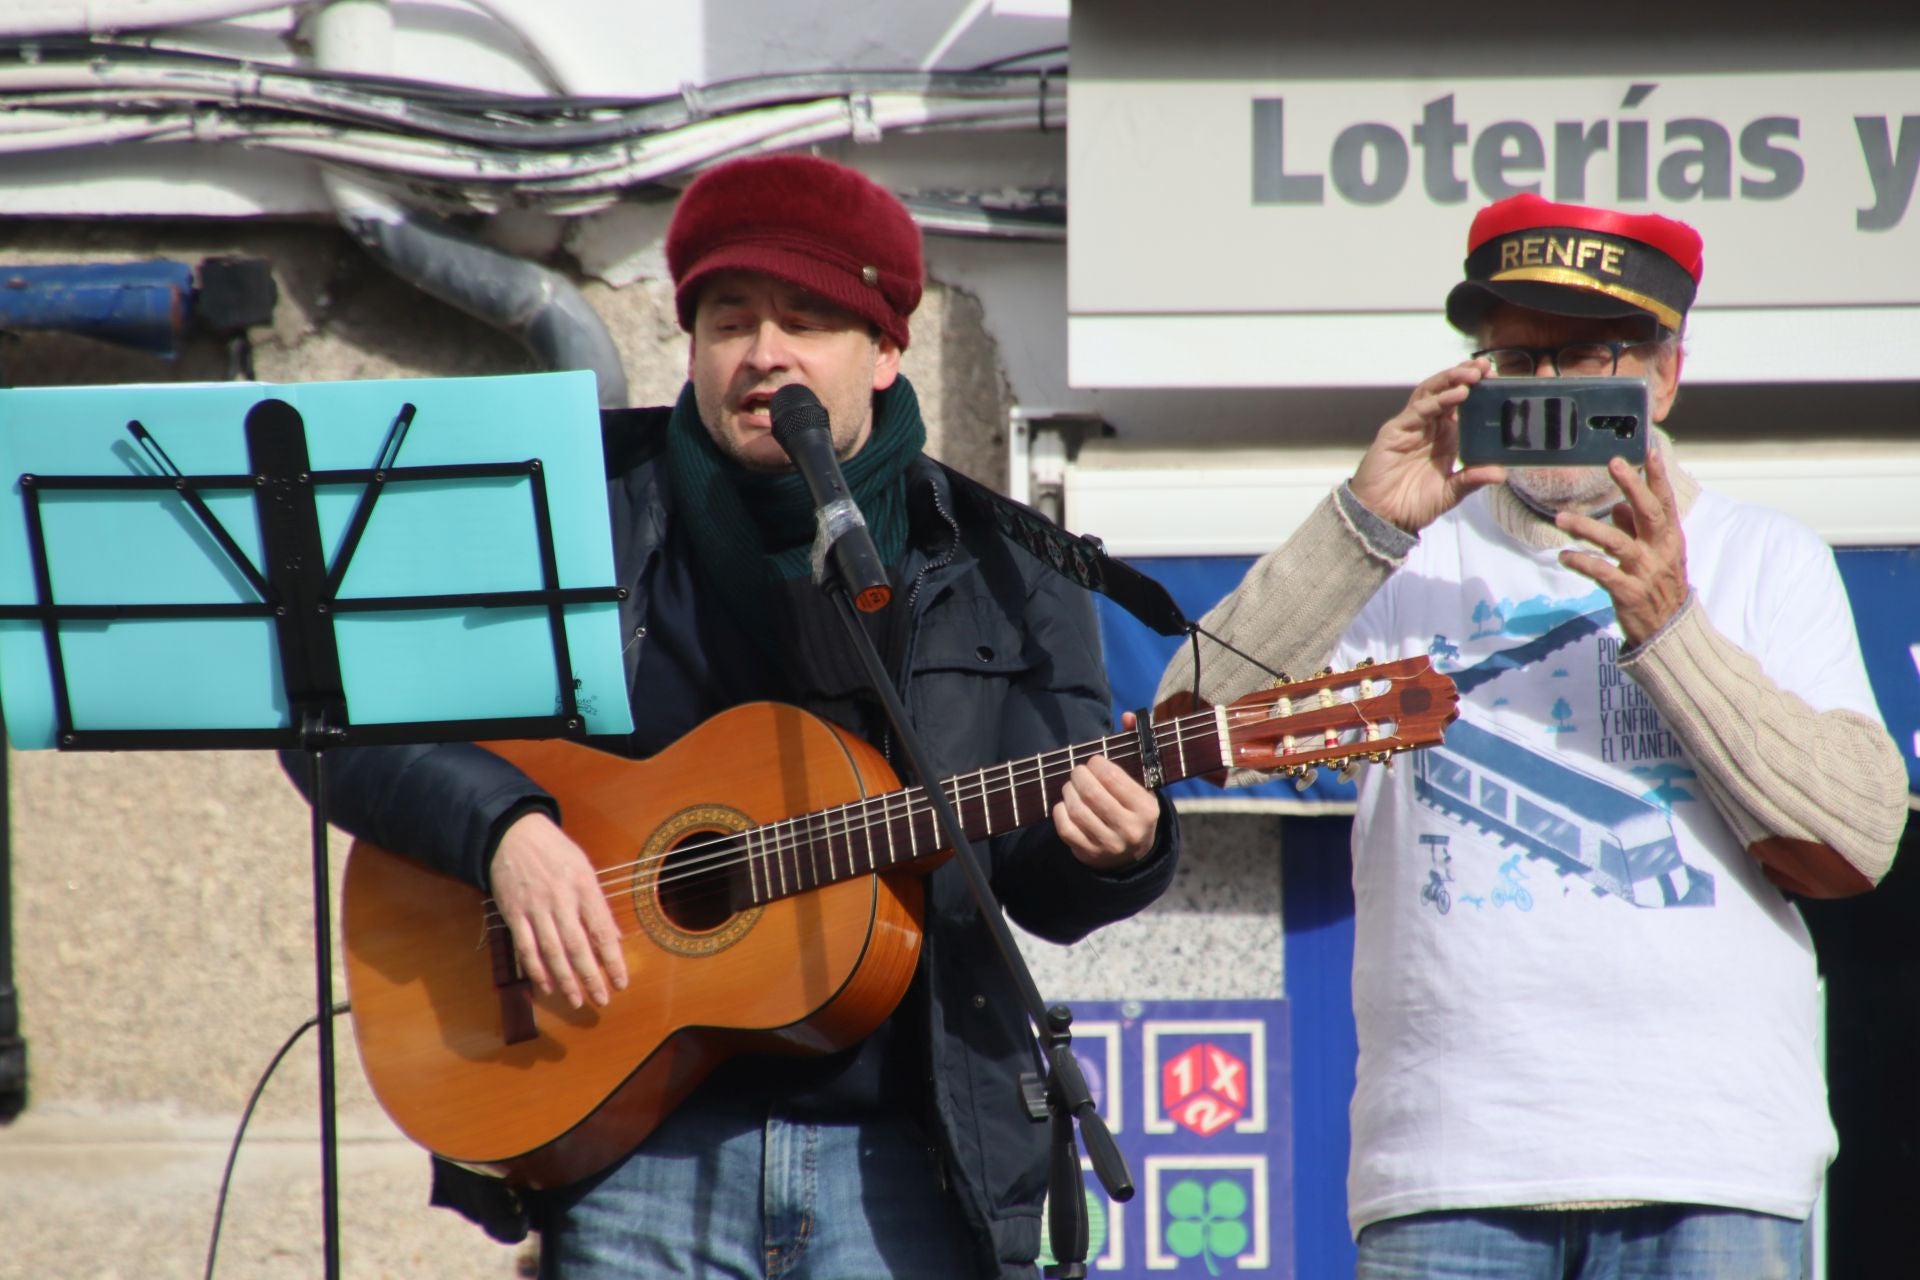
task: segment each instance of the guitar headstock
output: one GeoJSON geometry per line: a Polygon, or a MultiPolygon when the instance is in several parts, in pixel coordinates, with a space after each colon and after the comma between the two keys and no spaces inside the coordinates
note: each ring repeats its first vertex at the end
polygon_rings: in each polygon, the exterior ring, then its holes
{"type": "Polygon", "coordinates": [[[1240,698],[1218,710],[1224,715],[1233,768],[1300,775],[1321,765],[1337,766],[1360,760],[1385,762],[1392,754],[1441,742],[1445,726],[1458,716],[1458,694],[1452,679],[1434,670],[1428,656],[1421,655],[1383,664],[1366,661],[1345,672],[1325,671],[1309,679],[1288,682],[1240,698]]]}

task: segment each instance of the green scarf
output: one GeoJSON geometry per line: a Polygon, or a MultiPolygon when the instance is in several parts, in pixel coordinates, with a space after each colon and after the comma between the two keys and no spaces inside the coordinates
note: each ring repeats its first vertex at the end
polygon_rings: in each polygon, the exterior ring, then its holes
{"type": "MultiPolygon", "coordinates": [[[[684,521],[707,585],[718,591],[733,616],[754,635],[764,635],[772,590],[779,581],[810,576],[816,523],[814,505],[804,482],[796,472],[751,472],[719,450],[701,420],[691,383],[685,385],[668,423],[666,465],[678,519],[684,521]]],[[[864,448],[841,464],[846,483],[869,528],[882,561],[892,568],[906,552],[908,528],[904,475],[906,464],[923,450],[926,437],[914,391],[906,378],[897,376],[892,386],[874,396],[874,427],[864,448]]]]}

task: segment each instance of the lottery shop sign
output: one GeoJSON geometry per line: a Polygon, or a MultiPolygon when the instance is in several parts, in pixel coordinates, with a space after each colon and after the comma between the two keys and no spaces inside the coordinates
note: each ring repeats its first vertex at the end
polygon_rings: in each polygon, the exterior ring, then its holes
{"type": "Polygon", "coordinates": [[[1098,1107],[1129,1165],[1137,1191],[1129,1203],[1111,1202],[1089,1169],[1087,1180],[1091,1273],[1111,1277],[1210,1276],[1293,1277],[1291,1102],[1287,1005],[1282,1000],[1075,1002],[1074,1049],[1098,1107]]]}

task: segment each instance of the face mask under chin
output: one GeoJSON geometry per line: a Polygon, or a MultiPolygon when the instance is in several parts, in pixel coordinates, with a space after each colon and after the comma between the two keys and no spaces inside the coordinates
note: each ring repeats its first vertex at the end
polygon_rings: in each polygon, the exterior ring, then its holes
{"type": "Polygon", "coordinates": [[[1507,481],[1508,487],[1529,507],[1547,516],[1563,511],[1600,515],[1608,511],[1620,498],[1620,491],[1605,468],[1596,467],[1563,468],[1510,468],[1507,481]]]}

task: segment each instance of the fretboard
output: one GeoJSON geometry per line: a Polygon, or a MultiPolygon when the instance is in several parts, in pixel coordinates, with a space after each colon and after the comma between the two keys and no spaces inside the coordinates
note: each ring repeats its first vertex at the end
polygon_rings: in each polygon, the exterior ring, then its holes
{"type": "MultiPolygon", "coordinates": [[[[735,906],[763,903],[848,878],[904,866],[946,851],[950,844],[939,831],[935,808],[924,787],[915,786],[740,832],[747,873],[733,891],[747,896],[735,906]]],[[[1157,787],[1221,769],[1223,758],[1214,714],[1179,716],[1154,727],[1152,763],[1143,757],[1139,735],[1132,730],[949,778],[942,787],[969,841],[983,840],[1047,820],[1075,766],[1102,754],[1138,781],[1157,787]]]]}

